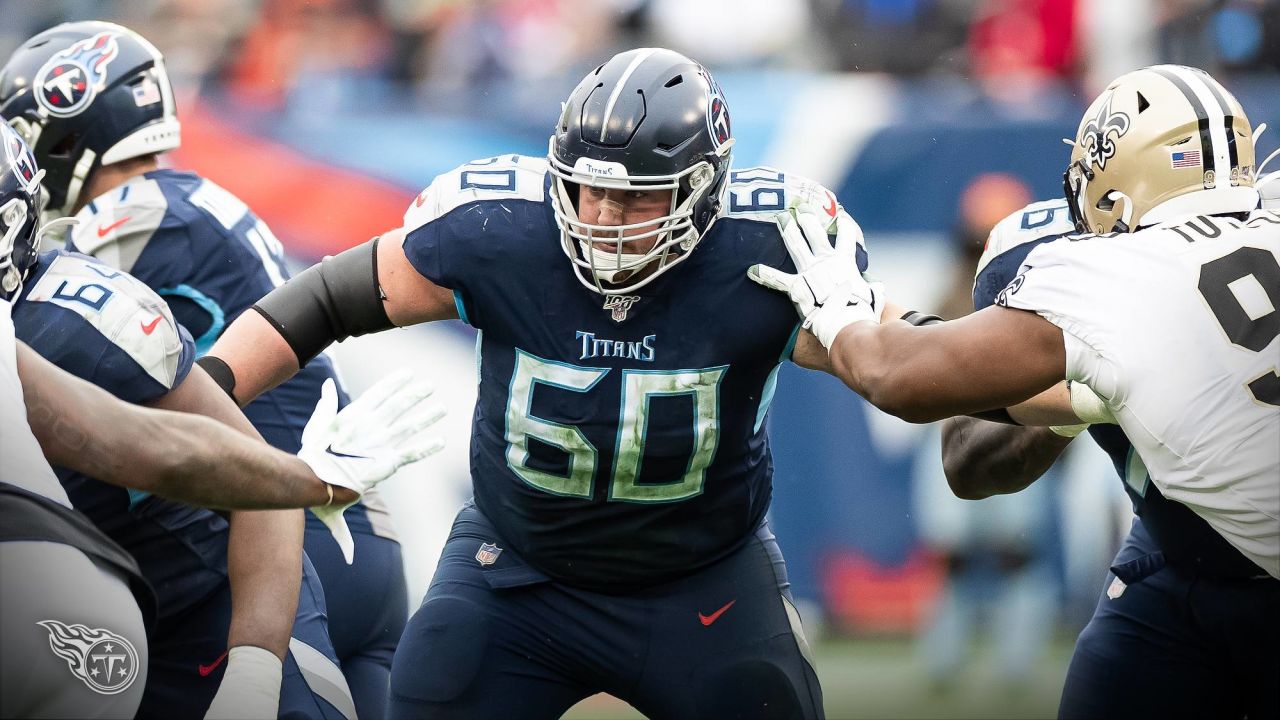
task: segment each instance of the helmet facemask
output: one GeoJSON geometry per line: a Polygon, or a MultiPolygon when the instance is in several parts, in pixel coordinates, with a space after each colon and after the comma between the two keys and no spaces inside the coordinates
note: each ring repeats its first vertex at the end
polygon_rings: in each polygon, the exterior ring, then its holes
{"type": "MultiPolygon", "coordinates": [[[[549,157],[552,176],[551,203],[561,235],[562,248],[575,267],[577,277],[587,288],[606,295],[631,293],[648,284],[689,255],[710,226],[709,221],[699,232],[694,214],[715,185],[716,171],[710,160],[702,160],[677,173],[666,175],[630,175],[620,163],[596,161],[580,156],[573,168],[558,160],[554,135],[550,141],[549,157]],[[585,222],[578,215],[578,193],[581,186],[629,191],[672,191],[668,213],[651,220],[623,225],[604,225],[585,222]],[[652,247],[644,253],[626,252],[628,248],[652,239],[657,238],[652,247]]],[[[717,150],[717,160],[727,163],[732,144],[732,139],[717,150]]]]}

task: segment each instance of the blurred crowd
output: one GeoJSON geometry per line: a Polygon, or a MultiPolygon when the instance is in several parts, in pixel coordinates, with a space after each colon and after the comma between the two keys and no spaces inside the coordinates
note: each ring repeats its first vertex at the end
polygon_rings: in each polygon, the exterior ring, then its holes
{"type": "Polygon", "coordinates": [[[298,101],[313,109],[377,93],[428,101],[473,96],[496,84],[523,86],[580,75],[588,64],[623,47],[660,44],[692,55],[714,69],[777,68],[879,72],[911,76],[942,75],[968,77],[997,97],[1008,89],[1076,82],[1090,87],[1128,69],[1162,61],[1195,65],[1219,74],[1280,71],[1280,2],[1269,0],[787,0],[314,0],[0,0],[0,53],[7,54],[23,37],[63,19],[112,18],[139,30],[165,50],[177,82],[230,93],[237,100],[275,110],[298,101]]]}

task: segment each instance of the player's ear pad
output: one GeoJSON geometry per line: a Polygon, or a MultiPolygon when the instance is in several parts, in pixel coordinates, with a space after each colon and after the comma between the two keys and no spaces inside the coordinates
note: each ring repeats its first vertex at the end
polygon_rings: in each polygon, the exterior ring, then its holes
{"type": "Polygon", "coordinates": [[[490,627],[483,608],[471,600],[457,596],[444,596],[428,600],[411,619],[395,655],[390,683],[393,696],[419,702],[438,703],[455,700],[469,688],[478,674],[488,643],[490,627]]]}

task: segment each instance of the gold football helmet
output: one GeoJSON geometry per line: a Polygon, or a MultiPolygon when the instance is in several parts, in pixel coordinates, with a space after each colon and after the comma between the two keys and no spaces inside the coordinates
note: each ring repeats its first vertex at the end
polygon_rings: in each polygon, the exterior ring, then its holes
{"type": "Polygon", "coordinates": [[[1085,112],[1074,141],[1071,161],[1064,176],[1064,188],[1076,227],[1083,233],[1127,232],[1180,217],[1250,211],[1258,207],[1259,195],[1255,187],[1254,132],[1242,107],[1230,92],[1202,70],[1176,65],[1157,65],[1125,74],[1110,84],[1085,112]]]}

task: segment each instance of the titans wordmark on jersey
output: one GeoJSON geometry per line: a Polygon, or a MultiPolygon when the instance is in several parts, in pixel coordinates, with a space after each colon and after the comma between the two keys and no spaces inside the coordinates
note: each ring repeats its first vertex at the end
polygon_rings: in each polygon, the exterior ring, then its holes
{"type": "Polygon", "coordinates": [[[799,328],[789,301],[748,281],[746,271],[755,262],[791,268],[772,217],[800,194],[827,200],[834,214],[835,197],[813,183],[765,167],[733,172],[722,214],[686,261],[630,296],[608,298],[581,288],[563,251],[547,194],[549,182],[545,159],[505,156],[471,163],[436,178],[405,213],[407,259],[430,281],[453,290],[460,317],[479,330],[480,388],[473,422],[472,473],[476,502],[512,549],[549,576],[578,586],[608,590],[660,582],[710,564],[738,547],[761,522],[770,503],[772,465],[764,426],[779,364],[789,357],[799,328]]]}
{"type": "Polygon", "coordinates": [[[1162,496],[1189,508],[1238,551],[1272,576],[1280,577],[1280,442],[1280,374],[1280,213],[1257,210],[1246,219],[1203,217],[1120,235],[1066,237],[1037,246],[1027,254],[1018,275],[996,299],[1000,305],[1037,312],[1065,331],[1068,378],[1086,383],[1106,401],[1136,451],[1139,465],[1129,458],[1124,472],[1133,494],[1141,497],[1156,487],[1162,496]]]}

